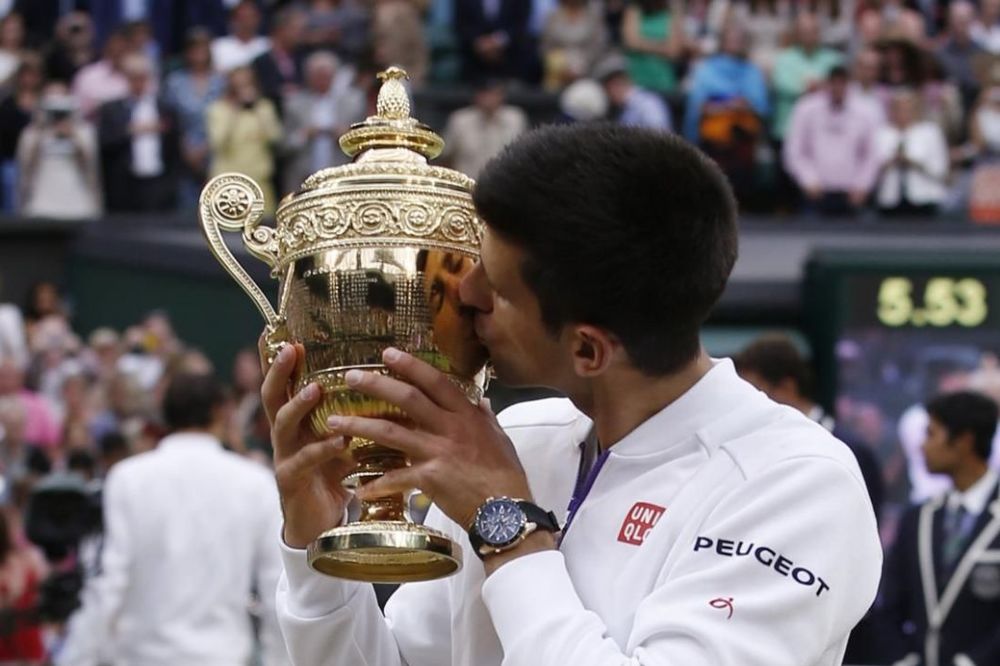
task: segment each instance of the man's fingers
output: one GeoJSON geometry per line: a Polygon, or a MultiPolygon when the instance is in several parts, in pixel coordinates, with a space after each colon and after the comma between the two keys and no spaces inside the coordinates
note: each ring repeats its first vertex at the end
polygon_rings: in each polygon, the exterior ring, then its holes
{"type": "Polygon", "coordinates": [[[289,381],[294,371],[297,354],[296,349],[291,345],[285,345],[280,351],[274,362],[266,372],[262,383],[261,392],[262,405],[270,423],[274,423],[278,411],[288,399],[288,387],[289,381]]]}
{"type": "Polygon", "coordinates": [[[388,471],[380,477],[359,487],[355,492],[359,500],[369,500],[400,493],[405,493],[413,489],[418,488],[420,476],[418,467],[404,467],[388,471]]]}
{"type": "Polygon", "coordinates": [[[440,407],[424,394],[422,390],[412,384],[384,375],[355,369],[347,372],[345,378],[349,387],[366,395],[386,401],[398,407],[411,419],[424,428],[432,429],[442,421],[440,407]]]}
{"type": "Polygon", "coordinates": [[[278,409],[272,422],[272,445],[275,451],[275,458],[287,457],[295,453],[299,440],[303,420],[319,401],[323,392],[317,383],[313,382],[307,385],[278,409]]]}
{"type": "Polygon", "coordinates": [[[469,408],[470,404],[464,392],[442,372],[429,364],[411,355],[391,347],[383,351],[383,361],[390,370],[401,378],[420,389],[425,395],[442,408],[455,412],[469,408]]]}
{"type": "Polygon", "coordinates": [[[345,439],[340,437],[330,439],[323,440],[306,445],[293,455],[279,462],[276,459],[275,474],[279,488],[287,488],[305,476],[313,473],[317,467],[337,458],[343,458],[345,474],[354,463],[346,454],[347,449],[345,439]]]}
{"type": "Polygon", "coordinates": [[[419,459],[426,456],[428,452],[427,439],[430,436],[425,433],[407,428],[387,420],[361,417],[339,416],[330,416],[327,421],[327,425],[333,433],[343,436],[356,437],[372,440],[381,445],[401,451],[409,457],[419,459]]]}

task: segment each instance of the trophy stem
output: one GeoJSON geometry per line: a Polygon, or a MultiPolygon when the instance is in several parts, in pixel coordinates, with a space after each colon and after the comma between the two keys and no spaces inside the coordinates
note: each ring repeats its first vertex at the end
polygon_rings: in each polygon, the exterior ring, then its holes
{"type": "MultiPolygon", "coordinates": [[[[356,487],[369,483],[379,478],[388,471],[409,466],[405,456],[398,452],[368,441],[361,442],[353,441],[352,446],[353,456],[358,465],[354,472],[345,479],[345,485],[356,487]]],[[[403,492],[360,501],[360,511],[359,522],[390,521],[400,521],[411,522],[406,500],[403,492]]]]}
{"type": "MultiPolygon", "coordinates": [[[[460,546],[441,532],[411,522],[404,492],[361,501],[358,520],[325,532],[307,548],[307,556],[310,566],[321,573],[342,578],[372,582],[399,583],[434,579],[449,575],[461,567],[462,557],[460,546]]],[[[351,453],[358,466],[344,481],[344,486],[354,488],[372,482],[390,470],[408,466],[408,461],[402,453],[357,437],[351,441],[351,453]]]]}

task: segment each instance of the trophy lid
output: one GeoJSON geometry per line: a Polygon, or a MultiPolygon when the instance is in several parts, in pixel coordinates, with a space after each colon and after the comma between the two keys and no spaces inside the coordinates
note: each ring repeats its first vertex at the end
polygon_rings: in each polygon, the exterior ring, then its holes
{"type": "Polygon", "coordinates": [[[342,150],[354,160],[350,164],[322,169],[306,178],[298,192],[286,196],[278,206],[274,231],[258,228],[247,242],[249,250],[278,270],[301,257],[334,248],[387,247],[410,246],[459,252],[472,256],[477,255],[482,228],[470,197],[474,182],[467,174],[427,163],[442,152],[445,143],[437,133],[410,116],[410,100],[404,83],[407,72],[395,66],[377,74],[383,83],[379,91],[376,114],[353,126],[339,140],[342,150]]]}
{"type": "Polygon", "coordinates": [[[377,78],[383,82],[379,92],[376,107],[377,114],[354,126],[339,139],[340,147],[348,156],[353,157],[366,150],[374,148],[406,148],[414,151],[429,159],[435,158],[443,151],[444,140],[428,127],[410,116],[411,107],[408,94],[402,81],[409,78],[403,69],[393,66],[377,74],[377,78]]]}

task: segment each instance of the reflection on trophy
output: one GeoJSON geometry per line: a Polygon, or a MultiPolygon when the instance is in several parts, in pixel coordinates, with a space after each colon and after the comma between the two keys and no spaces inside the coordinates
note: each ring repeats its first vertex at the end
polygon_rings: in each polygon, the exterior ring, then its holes
{"type": "MultiPolygon", "coordinates": [[[[326,436],[326,418],[333,414],[389,418],[405,424],[408,418],[398,408],[348,389],[343,376],[352,368],[385,373],[380,353],[389,345],[405,350],[448,374],[474,402],[480,400],[485,384],[486,351],[475,336],[471,315],[459,305],[458,284],[477,259],[481,228],[471,202],[472,179],[453,170],[427,165],[444,147],[440,137],[411,117],[402,69],[392,68],[378,75],[384,82],[378,97],[377,114],[354,126],[339,141],[354,163],[317,172],[277,207],[275,228],[259,225],[264,205],[260,187],[240,174],[223,174],[208,182],[200,198],[200,219],[213,254],[255,302],[266,321],[266,351],[271,361],[283,344],[300,342],[306,350],[304,366],[295,378],[295,391],[314,381],[323,388],[323,398],[310,416],[310,426],[317,438],[326,436]],[[239,231],[248,251],[268,264],[280,285],[277,312],[224,244],[221,231],[239,231]]],[[[445,535],[410,521],[402,494],[362,503],[359,520],[325,532],[307,549],[311,567],[332,576],[375,582],[423,581],[451,574],[461,566],[461,549],[445,535]]],[[[408,463],[402,453],[356,437],[348,447],[358,466],[344,482],[351,487],[365,483],[408,463]]]]}

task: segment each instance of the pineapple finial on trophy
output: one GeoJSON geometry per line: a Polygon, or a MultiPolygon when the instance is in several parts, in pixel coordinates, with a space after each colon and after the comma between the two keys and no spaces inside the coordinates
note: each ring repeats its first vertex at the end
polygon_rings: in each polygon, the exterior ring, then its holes
{"type": "Polygon", "coordinates": [[[377,78],[383,82],[378,95],[376,106],[378,117],[394,120],[404,120],[409,118],[411,112],[409,96],[402,81],[408,79],[407,73],[401,68],[393,66],[377,74],[377,78]]]}

